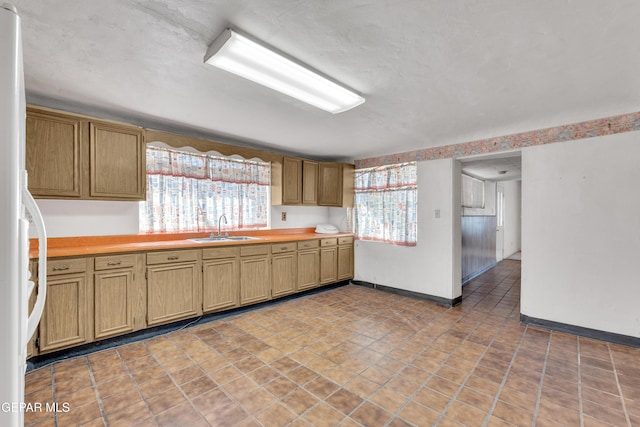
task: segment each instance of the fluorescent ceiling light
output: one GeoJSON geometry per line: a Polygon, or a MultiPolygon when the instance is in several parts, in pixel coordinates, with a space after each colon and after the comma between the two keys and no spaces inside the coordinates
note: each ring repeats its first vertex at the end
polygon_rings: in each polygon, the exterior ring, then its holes
{"type": "Polygon", "coordinates": [[[228,28],[214,41],[207,51],[204,58],[205,63],[212,65],[305,102],[334,114],[346,111],[365,102],[364,98],[284,56],[228,28]]]}

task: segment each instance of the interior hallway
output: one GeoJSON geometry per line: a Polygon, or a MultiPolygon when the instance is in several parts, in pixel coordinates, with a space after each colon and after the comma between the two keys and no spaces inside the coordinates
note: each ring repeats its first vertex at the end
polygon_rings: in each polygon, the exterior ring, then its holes
{"type": "Polygon", "coordinates": [[[25,425],[50,426],[260,426],[306,425],[377,426],[433,425],[508,426],[551,426],[640,425],[640,350],[519,324],[520,261],[506,260],[463,287],[463,303],[452,310],[427,302],[351,285],[255,310],[251,312],[41,368],[27,375],[27,402],[65,402],[72,408],[68,413],[27,412],[25,425]]]}

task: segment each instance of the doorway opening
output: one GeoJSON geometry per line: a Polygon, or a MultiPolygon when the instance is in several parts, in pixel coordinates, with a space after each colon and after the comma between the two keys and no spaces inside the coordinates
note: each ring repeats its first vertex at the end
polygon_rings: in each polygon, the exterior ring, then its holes
{"type": "MultiPolygon", "coordinates": [[[[501,260],[521,253],[521,151],[513,151],[459,158],[462,174],[482,183],[484,194],[484,201],[482,205],[465,206],[464,195],[469,189],[461,188],[462,202],[461,217],[461,255],[462,281],[463,285],[493,267],[501,260]]],[[[462,179],[462,187],[470,180],[462,179]]]]}

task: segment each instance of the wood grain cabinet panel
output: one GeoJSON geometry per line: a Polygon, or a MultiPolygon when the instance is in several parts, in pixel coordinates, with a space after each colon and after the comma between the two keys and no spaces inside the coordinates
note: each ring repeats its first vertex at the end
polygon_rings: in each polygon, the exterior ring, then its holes
{"type": "Polygon", "coordinates": [[[147,324],[151,326],[197,316],[202,314],[201,290],[202,286],[200,272],[201,268],[199,260],[193,261],[179,262],[183,259],[191,259],[199,251],[176,251],[147,254],[147,324]],[[163,263],[158,263],[163,259],[167,260],[163,263]]]}
{"type": "Polygon", "coordinates": [[[268,300],[271,296],[271,267],[269,255],[252,256],[241,257],[240,262],[240,278],[241,282],[240,287],[240,304],[245,305],[252,304],[268,300]]]}
{"type": "Polygon", "coordinates": [[[306,249],[298,251],[298,279],[297,284],[298,290],[304,290],[314,288],[319,285],[320,259],[319,249],[306,249]]]}
{"type": "Polygon", "coordinates": [[[40,325],[40,352],[43,353],[89,342],[87,326],[89,317],[88,290],[85,259],[50,260],[48,264],[47,287],[47,296],[40,325]]]}
{"type": "Polygon", "coordinates": [[[354,275],[354,258],[353,241],[351,237],[351,243],[340,244],[338,247],[338,265],[337,280],[340,281],[344,280],[353,279],[354,275]]]}
{"type": "Polygon", "coordinates": [[[203,312],[211,312],[236,307],[239,303],[240,278],[239,275],[239,259],[236,257],[232,258],[207,260],[203,260],[203,312]]]}
{"type": "Polygon", "coordinates": [[[294,158],[284,157],[282,169],[282,203],[288,205],[299,205],[302,201],[302,160],[294,158]]]}
{"type": "Polygon", "coordinates": [[[278,244],[272,245],[272,297],[278,297],[290,294],[296,291],[297,275],[297,265],[298,261],[296,251],[296,245],[292,243],[286,244],[278,244]]]}
{"type": "Polygon", "coordinates": [[[134,288],[134,273],[133,268],[123,268],[95,273],[94,282],[94,311],[95,315],[94,328],[95,326],[94,335],[96,339],[101,339],[130,332],[134,330],[133,314],[134,288]]]}
{"type": "Polygon", "coordinates": [[[318,203],[317,191],[318,187],[318,162],[305,160],[303,161],[302,188],[302,204],[316,206],[318,203]]]}
{"type": "Polygon", "coordinates": [[[90,197],[97,198],[144,200],[146,192],[146,183],[145,176],[146,172],[145,153],[142,130],[138,128],[91,122],[90,127],[90,197]]]}
{"type": "Polygon", "coordinates": [[[81,120],[75,116],[61,114],[45,113],[29,108],[26,117],[26,168],[28,172],[28,187],[34,197],[43,197],[80,198],[82,194],[81,182],[82,178],[81,163],[81,120]]]}
{"type": "Polygon", "coordinates": [[[342,163],[334,163],[320,162],[318,170],[318,205],[323,206],[333,206],[338,207],[342,206],[343,192],[343,178],[342,163]]]}
{"type": "Polygon", "coordinates": [[[325,246],[320,249],[320,285],[325,284],[332,283],[337,281],[338,265],[337,267],[338,255],[338,250],[337,246],[325,246]]]}

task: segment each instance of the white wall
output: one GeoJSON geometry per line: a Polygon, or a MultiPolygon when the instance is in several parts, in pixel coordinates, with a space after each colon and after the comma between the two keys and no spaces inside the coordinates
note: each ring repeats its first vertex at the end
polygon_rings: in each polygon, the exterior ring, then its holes
{"type": "Polygon", "coordinates": [[[640,254],[640,194],[638,187],[640,180],[640,131],[522,149],[522,248],[523,254],[521,312],[527,316],[636,337],[640,337],[640,287],[638,283],[638,261],[640,254]]]}
{"type": "MultiPolygon", "coordinates": [[[[38,199],[37,203],[43,215],[48,237],[96,236],[105,235],[138,234],[138,202],[57,200],[38,199]]],[[[275,206],[271,209],[272,219],[271,228],[297,228],[314,227],[319,223],[329,223],[329,207],[275,206]],[[287,221],[280,220],[282,211],[287,211],[287,221]]],[[[331,208],[340,211],[346,211],[346,209],[331,208]]]]}
{"type": "Polygon", "coordinates": [[[451,159],[418,162],[418,241],[416,247],[406,247],[377,242],[355,241],[355,279],[372,283],[449,299],[455,298],[461,295],[460,274],[460,163],[451,159]],[[436,219],[435,214],[436,209],[440,210],[440,217],[436,219]]]}
{"type": "Polygon", "coordinates": [[[521,250],[521,181],[506,181],[502,183],[504,187],[504,198],[505,202],[504,211],[504,217],[503,236],[504,244],[503,248],[504,258],[508,257],[521,250]]]}
{"type": "Polygon", "coordinates": [[[138,234],[138,202],[108,201],[53,200],[43,199],[37,199],[37,204],[43,216],[48,237],[94,236],[103,235],[138,234]]]}
{"type": "Polygon", "coordinates": [[[299,228],[314,227],[320,223],[325,223],[329,222],[329,208],[327,207],[299,206],[273,206],[271,210],[271,228],[275,229],[288,228],[299,228]],[[286,211],[286,221],[282,221],[282,213],[286,211]]]}

